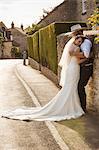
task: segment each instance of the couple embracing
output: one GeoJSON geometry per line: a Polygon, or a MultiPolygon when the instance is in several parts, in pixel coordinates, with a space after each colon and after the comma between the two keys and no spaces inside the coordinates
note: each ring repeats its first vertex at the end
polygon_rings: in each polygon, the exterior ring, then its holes
{"type": "Polygon", "coordinates": [[[89,38],[82,35],[82,30],[81,26],[79,24],[72,26],[72,32],[71,32],[73,36],[67,43],[64,48],[63,53],[59,64],[62,68],[61,73],[60,85],[63,87],[61,89],[53,99],[48,103],[44,106],[42,107],[20,108],[22,107],[19,108],[4,112],[2,115],[2,117],[13,119],[24,120],[31,120],[42,121],[46,120],[53,121],[58,121],[68,119],[75,119],[85,114],[86,110],[86,98],[85,87],[89,79],[92,74],[93,63],[93,59],[90,56],[92,45],[92,44],[89,38]]]}

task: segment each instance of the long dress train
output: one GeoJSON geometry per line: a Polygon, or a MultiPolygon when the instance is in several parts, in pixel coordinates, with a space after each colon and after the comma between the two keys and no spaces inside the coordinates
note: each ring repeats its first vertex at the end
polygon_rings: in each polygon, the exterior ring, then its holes
{"type": "Polygon", "coordinates": [[[53,121],[57,121],[74,118],[77,118],[84,114],[84,112],[81,107],[80,104],[77,87],[79,79],[80,69],[79,65],[78,65],[76,57],[73,56],[70,61],[69,65],[66,67],[65,72],[65,79],[64,85],[62,88],[54,98],[48,103],[45,106],[41,107],[22,108],[21,107],[16,109],[5,112],[2,115],[2,117],[11,118],[9,119],[27,120],[33,120],[42,121],[46,120],[53,121]]]}

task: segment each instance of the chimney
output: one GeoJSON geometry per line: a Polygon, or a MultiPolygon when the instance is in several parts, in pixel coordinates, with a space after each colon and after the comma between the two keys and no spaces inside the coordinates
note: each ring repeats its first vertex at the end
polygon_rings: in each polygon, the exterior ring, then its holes
{"type": "Polygon", "coordinates": [[[11,27],[13,30],[14,28],[14,24],[12,20],[11,27]]]}
{"type": "Polygon", "coordinates": [[[23,28],[23,24],[21,24],[21,29],[24,30],[23,28]]]}

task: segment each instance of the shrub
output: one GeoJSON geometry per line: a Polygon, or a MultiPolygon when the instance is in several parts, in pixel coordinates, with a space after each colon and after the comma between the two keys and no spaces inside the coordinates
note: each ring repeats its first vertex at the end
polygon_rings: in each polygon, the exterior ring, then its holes
{"type": "Polygon", "coordinates": [[[11,49],[11,56],[14,58],[21,58],[21,53],[19,47],[17,47],[13,46],[11,49]]]}

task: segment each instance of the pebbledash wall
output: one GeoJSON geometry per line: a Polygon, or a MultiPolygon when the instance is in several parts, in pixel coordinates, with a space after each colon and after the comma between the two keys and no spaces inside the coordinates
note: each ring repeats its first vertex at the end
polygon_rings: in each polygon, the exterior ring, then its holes
{"type": "MultiPolygon", "coordinates": [[[[87,99],[87,108],[90,110],[97,112],[99,112],[99,44],[96,45],[95,43],[93,49],[95,57],[94,59],[93,70],[93,77],[91,78],[90,79],[86,87],[87,99]]],[[[63,35],[59,35],[58,37],[57,35],[57,47],[58,59],[58,63],[60,59],[63,51],[63,49],[68,39],[67,37],[63,35]]],[[[58,65],[58,83],[60,79],[60,75],[61,69],[58,65]]]]}

